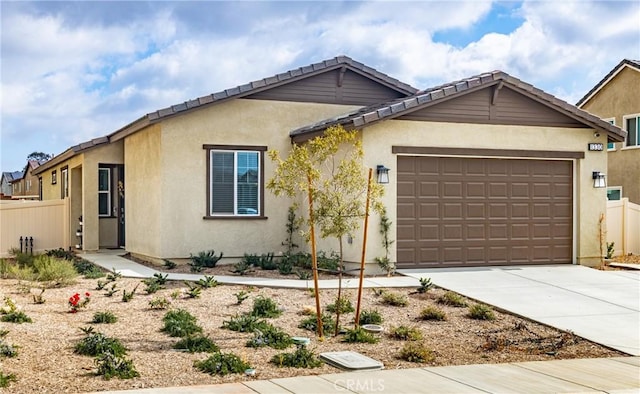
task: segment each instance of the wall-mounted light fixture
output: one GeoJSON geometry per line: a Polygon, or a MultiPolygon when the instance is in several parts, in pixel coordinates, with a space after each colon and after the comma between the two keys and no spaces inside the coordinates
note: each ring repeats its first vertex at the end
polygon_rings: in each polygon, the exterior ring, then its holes
{"type": "Polygon", "coordinates": [[[382,184],[388,184],[389,182],[389,168],[387,168],[383,165],[377,165],[376,171],[377,173],[377,183],[382,184]]]}
{"type": "Polygon", "coordinates": [[[592,172],[593,186],[595,188],[602,188],[606,187],[606,174],[603,173],[598,171],[594,171],[592,172]]]}

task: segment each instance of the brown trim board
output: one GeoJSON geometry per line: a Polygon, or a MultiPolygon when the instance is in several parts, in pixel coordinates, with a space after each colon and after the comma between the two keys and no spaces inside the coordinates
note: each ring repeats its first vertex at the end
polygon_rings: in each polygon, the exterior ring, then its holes
{"type": "Polygon", "coordinates": [[[435,147],[392,146],[392,153],[397,154],[441,155],[454,156],[472,156],[495,157],[514,157],[537,158],[560,159],[584,159],[585,153],[581,151],[554,151],[532,150],[500,149],[461,148],[435,147]]]}

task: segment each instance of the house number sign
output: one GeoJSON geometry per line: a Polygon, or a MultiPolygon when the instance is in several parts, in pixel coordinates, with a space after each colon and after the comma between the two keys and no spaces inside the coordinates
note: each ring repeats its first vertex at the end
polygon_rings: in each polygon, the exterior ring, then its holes
{"type": "Polygon", "coordinates": [[[591,151],[603,151],[604,149],[604,145],[601,143],[589,143],[588,146],[588,150],[591,151]]]}

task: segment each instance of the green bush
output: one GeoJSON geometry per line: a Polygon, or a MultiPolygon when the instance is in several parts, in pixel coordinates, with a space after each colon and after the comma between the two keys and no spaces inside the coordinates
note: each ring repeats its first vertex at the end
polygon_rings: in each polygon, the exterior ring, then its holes
{"type": "Polygon", "coordinates": [[[294,269],[293,261],[285,256],[284,255],[278,264],[278,270],[281,275],[289,275],[293,273],[293,267],[294,269]]]}
{"type": "Polygon", "coordinates": [[[432,283],[430,278],[421,278],[419,279],[420,285],[421,286],[417,289],[418,293],[425,293],[429,291],[430,289],[434,287],[434,284],[432,283]]]}
{"type": "MultiPolygon", "coordinates": [[[[317,332],[317,317],[315,313],[314,313],[300,322],[297,328],[302,328],[313,332],[317,332]]],[[[321,319],[323,327],[323,333],[333,332],[336,323],[334,319],[328,314],[323,314],[321,319]]]]}
{"type": "Polygon", "coordinates": [[[165,288],[161,284],[155,281],[151,280],[147,281],[149,282],[145,282],[146,286],[144,290],[146,294],[154,294],[158,291],[165,288]]]}
{"type": "Polygon", "coordinates": [[[425,308],[420,312],[419,319],[424,320],[433,320],[442,321],[446,320],[446,313],[440,309],[435,307],[430,306],[425,308]]]}
{"type": "Polygon", "coordinates": [[[28,266],[22,266],[13,264],[8,267],[7,272],[5,276],[10,279],[15,279],[19,281],[37,281],[37,274],[32,267],[28,266]]]}
{"type": "Polygon", "coordinates": [[[0,317],[0,321],[20,324],[25,323],[31,323],[33,322],[31,318],[27,316],[24,312],[16,310],[16,311],[9,312],[4,314],[0,317]]]}
{"type": "Polygon", "coordinates": [[[232,272],[240,275],[243,276],[249,273],[250,271],[251,265],[246,259],[247,255],[245,253],[245,258],[244,258],[233,265],[234,269],[232,272]]]}
{"type": "Polygon", "coordinates": [[[256,316],[249,314],[243,314],[241,315],[237,315],[233,317],[229,320],[223,322],[222,328],[227,329],[234,331],[241,332],[252,332],[257,329],[265,327],[268,323],[256,316]]]}
{"type": "Polygon", "coordinates": [[[111,354],[115,356],[122,356],[126,354],[126,349],[118,339],[108,337],[101,333],[91,332],[77,344],[74,349],[74,352],[81,355],[94,356],[98,356],[102,354],[111,354]]]}
{"type": "Polygon", "coordinates": [[[98,312],[94,313],[92,321],[92,323],[97,324],[111,324],[116,323],[117,319],[116,315],[111,312],[107,311],[103,312],[98,312]]]}
{"type": "Polygon", "coordinates": [[[103,270],[92,263],[86,260],[79,258],[73,258],[73,265],[76,271],[81,275],[88,279],[95,279],[103,277],[106,275],[103,270]]]}
{"type": "Polygon", "coordinates": [[[343,339],[342,338],[342,342],[351,343],[378,343],[379,338],[359,327],[358,328],[352,329],[347,330],[343,339]]]}
{"type": "Polygon", "coordinates": [[[134,366],[132,360],[127,359],[121,355],[116,355],[108,352],[98,355],[95,361],[97,366],[97,374],[103,376],[104,379],[108,380],[114,377],[121,379],[128,379],[140,376],[139,375],[134,366]]]}
{"type": "Polygon", "coordinates": [[[248,294],[246,291],[242,290],[240,292],[236,293],[234,293],[235,298],[236,296],[237,304],[239,305],[250,296],[248,294]]]}
{"type": "Polygon", "coordinates": [[[414,341],[421,340],[423,337],[422,332],[418,328],[401,325],[401,326],[391,328],[388,335],[393,339],[414,341]]]}
{"type": "Polygon", "coordinates": [[[313,352],[304,347],[299,347],[296,351],[289,353],[282,353],[274,355],[269,362],[279,367],[308,368],[316,368],[322,366],[323,362],[317,358],[313,352]]]}
{"type": "Polygon", "coordinates": [[[224,353],[218,352],[213,354],[208,358],[204,360],[194,362],[194,367],[200,371],[214,375],[219,375],[223,376],[231,373],[242,374],[246,370],[251,368],[250,364],[246,363],[238,356],[232,353],[224,353]]]}
{"type": "Polygon", "coordinates": [[[160,330],[173,337],[179,337],[183,338],[189,336],[202,332],[202,328],[197,323],[197,319],[187,311],[182,309],[177,309],[172,311],[167,312],[163,318],[164,327],[160,330]]]}
{"type": "Polygon", "coordinates": [[[473,319],[480,320],[495,320],[495,315],[492,308],[487,305],[481,304],[475,304],[470,306],[468,316],[473,319]]]}
{"type": "Polygon", "coordinates": [[[33,264],[34,271],[36,272],[38,281],[50,282],[58,286],[65,286],[73,283],[77,277],[78,274],[74,267],[72,262],[54,257],[43,255],[39,255],[34,259],[33,264]]]}
{"type": "Polygon", "coordinates": [[[33,267],[33,262],[36,256],[31,254],[22,252],[16,248],[11,248],[9,251],[10,256],[14,257],[16,264],[22,268],[25,267],[33,267]]]}
{"type": "Polygon", "coordinates": [[[467,303],[464,298],[460,295],[452,291],[448,291],[439,297],[437,301],[442,304],[457,307],[466,307],[467,303]]]}
{"type": "Polygon", "coordinates": [[[382,315],[376,310],[365,310],[361,312],[359,319],[359,323],[360,325],[371,324],[381,324],[383,321],[382,315]]]}
{"type": "Polygon", "coordinates": [[[213,288],[217,286],[218,284],[217,280],[212,276],[208,276],[206,275],[202,278],[197,281],[197,285],[204,289],[213,288]]]}
{"type": "Polygon", "coordinates": [[[277,303],[271,299],[267,297],[260,296],[254,299],[253,308],[250,314],[257,317],[270,318],[274,318],[279,316],[282,314],[282,310],[279,309],[277,303]]]}
{"type": "Polygon", "coordinates": [[[336,299],[335,303],[327,305],[326,310],[331,313],[338,313],[342,314],[354,312],[354,309],[350,300],[343,296],[343,297],[336,299]]]}
{"type": "Polygon", "coordinates": [[[159,298],[154,298],[153,300],[149,301],[149,307],[152,309],[159,309],[159,310],[163,309],[167,309],[168,307],[171,303],[170,302],[167,298],[163,297],[162,298],[158,297],[159,298]]]}
{"type": "Polygon", "coordinates": [[[44,254],[48,256],[66,260],[70,261],[74,261],[76,256],[73,252],[66,250],[63,248],[57,248],[59,249],[47,250],[44,254]]]}
{"type": "Polygon", "coordinates": [[[381,301],[382,303],[387,305],[404,307],[408,305],[408,300],[406,296],[402,294],[389,292],[385,292],[382,294],[381,301]]]}
{"type": "Polygon", "coordinates": [[[133,289],[133,290],[129,292],[125,289],[123,289],[122,294],[122,302],[130,302],[133,298],[139,285],[139,282],[133,289]]]}
{"type": "Polygon", "coordinates": [[[263,254],[258,258],[257,262],[257,266],[264,270],[274,270],[278,268],[278,262],[274,260],[274,253],[270,252],[271,253],[263,254]]]}
{"type": "Polygon", "coordinates": [[[211,353],[219,351],[219,347],[208,337],[201,335],[195,336],[189,336],[184,338],[177,342],[174,346],[175,349],[182,349],[186,350],[191,353],[195,353],[206,352],[211,353]]]}
{"type": "Polygon", "coordinates": [[[201,272],[203,268],[212,268],[216,266],[219,260],[223,257],[222,251],[219,256],[216,256],[214,250],[210,250],[208,251],[202,251],[195,255],[190,254],[191,263],[189,263],[192,272],[201,272]]]}
{"type": "Polygon", "coordinates": [[[277,349],[284,349],[292,345],[293,341],[289,335],[280,329],[270,324],[267,324],[262,327],[254,329],[254,337],[247,342],[245,346],[252,347],[259,347],[268,346],[277,349]]]}
{"type": "Polygon", "coordinates": [[[0,388],[7,388],[12,383],[10,382],[14,382],[17,380],[15,374],[10,373],[6,374],[2,371],[0,371],[0,388]]]}
{"type": "Polygon", "coordinates": [[[177,264],[174,262],[170,260],[166,259],[163,260],[164,264],[163,263],[164,267],[170,270],[171,270],[177,267],[177,264]]]}
{"type": "Polygon", "coordinates": [[[407,342],[400,351],[399,358],[410,362],[421,363],[425,363],[432,362],[435,358],[433,351],[429,349],[423,344],[419,342],[407,342]]]}
{"type": "Polygon", "coordinates": [[[17,350],[14,346],[7,343],[4,340],[0,339],[0,357],[4,357],[11,358],[16,357],[18,354],[17,350]]]}
{"type": "Polygon", "coordinates": [[[185,292],[188,298],[199,298],[201,295],[202,291],[202,287],[196,284],[192,284],[189,282],[184,281],[184,283],[188,288],[185,292]]]}
{"type": "Polygon", "coordinates": [[[319,269],[331,272],[337,272],[340,266],[340,257],[336,252],[332,252],[328,257],[324,251],[320,251],[317,255],[317,263],[319,269]]]}

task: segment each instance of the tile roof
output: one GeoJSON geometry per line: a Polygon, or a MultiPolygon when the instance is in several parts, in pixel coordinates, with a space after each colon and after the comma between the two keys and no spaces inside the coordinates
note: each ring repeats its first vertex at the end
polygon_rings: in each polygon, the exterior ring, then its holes
{"type": "Polygon", "coordinates": [[[384,120],[392,119],[411,112],[418,107],[426,107],[464,93],[468,90],[504,83],[515,90],[528,95],[548,106],[572,116],[592,127],[605,130],[623,139],[625,132],[607,122],[545,92],[502,71],[493,71],[457,81],[441,85],[418,92],[413,96],[363,108],[307,126],[290,131],[290,137],[295,141],[303,141],[322,133],[328,126],[341,125],[346,128],[360,128],[384,120]]]}
{"type": "Polygon", "coordinates": [[[599,82],[584,96],[576,103],[576,107],[580,107],[588,101],[592,97],[605,85],[609,82],[609,80],[619,73],[623,68],[628,66],[635,69],[640,72],[640,60],[624,59],[619,63],[599,82]]]}

